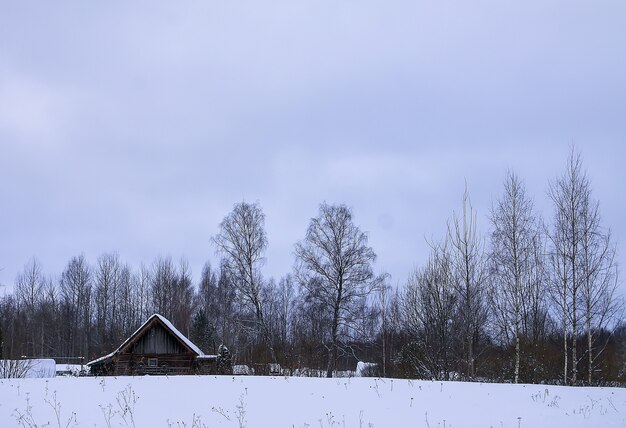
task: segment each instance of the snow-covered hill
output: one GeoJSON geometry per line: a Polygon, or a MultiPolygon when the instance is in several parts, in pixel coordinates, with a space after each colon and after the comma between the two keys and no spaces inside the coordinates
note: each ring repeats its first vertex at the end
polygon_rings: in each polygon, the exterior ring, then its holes
{"type": "Polygon", "coordinates": [[[148,427],[374,427],[424,427],[429,428],[486,427],[626,427],[626,388],[580,388],[534,385],[515,385],[363,378],[341,378],[335,379],[231,376],[194,376],[156,377],[17,379],[0,379],[0,427],[42,427],[114,427],[125,426],[148,427]]]}

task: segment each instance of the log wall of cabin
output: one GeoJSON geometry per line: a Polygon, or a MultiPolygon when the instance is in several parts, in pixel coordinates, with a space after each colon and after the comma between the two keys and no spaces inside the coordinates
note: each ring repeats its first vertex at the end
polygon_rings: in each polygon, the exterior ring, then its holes
{"type": "Polygon", "coordinates": [[[196,372],[195,367],[195,354],[189,353],[178,353],[174,354],[154,353],[138,354],[122,353],[117,356],[114,365],[114,375],[132,375],[155,374],[192,374],[196,372]],[[150,367],[148,361],[153,358],[156,359],[156,367],[150,367]]]}
{"type": "Polygon", "coordinates": [[[117,376],[130,375],[143,375],[147,374],[158,375],[217,374],[217,366],[215,360],[197,360],[195,354],[121,354],[116,357],[111,366],[111,371],[106,374],[117,376]],[[157,367],[150,367],[148,364],[148,359],[157,358],[157,367]]]}

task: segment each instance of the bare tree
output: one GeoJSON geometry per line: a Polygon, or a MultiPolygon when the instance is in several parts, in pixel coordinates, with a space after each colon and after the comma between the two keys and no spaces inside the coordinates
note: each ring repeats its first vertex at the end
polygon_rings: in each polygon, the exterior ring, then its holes
{"type": "Polygon", "coordinates": [[[218,285],[218,281],[217,274],[214,270],[209,262],[206,262],[202,270],[201,277],[196,296],[198,310],[203,312],[208,319],[217,320],[219,313],[217,293],[218,285]]]}
{"type": "Polygon", "coordinates": [[[134,327],[139,326],[151,313],[150,295],[151,273],[149,268],[142,263],[133,281],[134,285],[132,289],[133,301],[135,305],[135,316],[131,322],[134,327]]]}
{"type": "Polygon", "coordinates": [[[476,214],[472,207],[466,185],[463,198],[462,215],[453,214],[452,221],[448,223],[448,238],[453,265],[455,273],[459,302],[459,310],[457,319],[464,349],[466,372],[467,376],[471,378],[475,375],[476,342],[482,333],[487,320],[487,312],[485,304],[485,291],[487,275],[483,250],[483,246],[476,229],[476,214]]]}
{"type": "Polygon", "coordinates": [[[194,296],[194,290],[192,280],[192,273],[187,260],[183,258],[180,261],[177,275],[173,285],[172,306],[172,320],[180,331],[189,336],[191,324],[191,318],[195,307],[194,296]]]}
{"type": "Polygon", "coordinates": [[[615,246],[611,241],[610,231],[602,229],[599,211],[599,202],[591,200],[590,192],[586,192],[582,204],[580,216],[581,227],[580,260],[580,272],[582,276],[581,297],[581,303],[584,320],[584,325],[587,342],[587,382],[591,385],[594,368],[594,362],[603,351],[607,341],[603,343],[597,343],[596,336],[606,327],[618,319],[622,309],[622,301],[615,296],[618,285],[618,272],[615,257],[616,250],[615,246]]]}
{"type": "Polygon", "coordinates": [[[0,319],[0,361],[3,360],[4,356],[4,341],[3,336],[4,324],[2,319],[0,319]]]}
{"type": "Polygon", "coordinates": [[[280,279],[277,290],[278,304],[278,317],[279,323],[278,330],[279,336],[283,346],[291,339],[293,333],[291,323],[295,309],[296,291],[294,284],[294,278],[289,274],[280,279]]]}
{"type": "Polygon", "coordinates": [[[18,274],[15,284],[15,294],[19,305],[28,311],[31,317],[42,297],[42,293],[45,281],[42,272],[41,265],[37,259],[33,258],[24,266],[24,270],[18,274]]]}
{"type": "Polygon", "coordinates": [[[431,244],[431,254],[427,264],[424,268],[414,271],[408,280],[403,301],[403,309],[406,322],[406,327],[410,333],[416,347],[413,351],[411,363],[420,375],[433,379],[449,380],[449,375],[451,367],[454,341],[457,336],[455,331],[456,326],[453,322],[459,311],[459,297],[457,280],[454,270],[452,256],[445,240],[443,244],[431,244]]]}
{"type": "Polygon", "coordinates": [[[383,370],[385,376],[396,376],[400,374],[397,370],[398,366],[398,352],[404,344],[405,340],[406,325],[403,311],[404,289],[397,285],[394,289],[389,288],[389,292],[385,291],[385,303],[383,313],[383,323],[381,323],[381,329],[384,336],[384,349],[383,370]]]}
{"type": "MultiPolygon", "coordinates": [[[[37,343],[42,344],[43,342],[38,340],[36,314],[43,299],[43,290],[45,285],[45,281],[40,263],[34,257],[24,266],[24,270],[17,275],[15,286],[15,293],[18,311],[22,312],[25,316],[25,329],[27,336],[24,345],[23,353],[32,356],[36,354],[37,343]]],[[[44,330],[39,330],[40,334],[44,330]]]]}
{"type": "Polygon", "coordinates": [[[388,325],[389,314],[388,313],[389,299],[388,294],[389,296],[390,286],[384,283],[378,288],[378,302],[380,306],[380,331],[381,341],[382,371],[382,376],[386,378],[387,368],[387,347],[388,325]]]}
{"type": "Polygon", "coordinates": [[[89,356],[90,334],[90,329],[92,309],[92,271],[83,254],[73,258],[69,262],[67,267],[62,274],[60,284],[62,303],[64,308],[69,335],[67,339],[68,350],[66,355],[81,356],[89,356]]]}
{"type": "Polygon", "coordinates": [[[116,311],[117,318],[116,325],[116,333],[120,336],[118,341],[128,336],[133,332],[137,325],[134,320],[137,318],[137,311],[138,303],[135,299],[135,289],[139,287],[139,284],[129,265],[125,264],[121,264],[119,275],[119,281],[117,293],[117,300],[116,302],[118,307],[116,311]]]}
{"type": "Polygon", "coordinates": [[[261,334],[265,344],[269,349],[272,361],[276,363],[276,356],[272,344],[271,333],[265,320],[262,293],[263,283],[261,269],[267,244],[267,239],[264,226],[264,215],[258,202],[253,204],[242,202],[235,204],[233,209],[223,220],[220,224],[220,232],[212,238],[218,252],[222,255],[230,281],[235,288],[237,298],[240,303],[254,312],[254,316],[257,332],[261,334]]]}
{"type": "Polygon", "coordinates": [[[579,319],[581,315],[581,295],[585,282],[585,274],[582,270],[583,244],[585,233],[584,214],[588,207],[590,194],[590,182],[586,174],[582,169],[582,159],[572,148],[569,155],[565,174],[550,184],[549,194],[555,208],[555,215],[553,227],[550,234],[552,271],[553,275],[552,286],[552,294],[555,305],[558,309],[563,328],[563,344],[564,366],[563,379],[564,383],[568,383],[568,339],[571,338],[571,383],[577,383],[578,368],[577,339],[580,332],[579,319]]]}
{"type": "Polygon", "coordinates": [[[236,295],[235,288],[232,284],[225,261],[221,260],[217,278],[217,285],[215,303],[216,316],[217,322],[216,326],[218,335],[220,339],[221,343],[228,344],[237,352],[238,348],[237,337],[238,339],[240,331],[240,326],[237,322],[237,314],[235,313],[236,295]]]}
{"type": "Polygon", "coordinates": [[[533,211],[532,201],[527,198],[523,184],[514,173],[509,172],[504,183],[504,194],[492,209],[490,217],[493,229],[491,236],[491,247],[489,257],[491,272],[493,276],[494,290],[490,293],[492,306],[500,330],[507,342],[511,337],[515,345],[514,382],[518,384],[520,375],[521,339],[532,339],[534,322],[542,306],[543,282],[537,274],[541,267],[536,264],[541,262],[535,256],[542,250],[536,246],[541,244],[541,229],[533,211]]]}
{"type": "Polygon", "coordinates": [[[173,306],[175,283],[177,279],[177,270],[170,256],[166,257],[158,257],[153,263],[150,275],[150,292],[152,300],[152,311],[161,314],[167,318],[171,318],[174,310],[173,306]]]}
{"type": "Polygon", "coordinates": [[[374,276],[372,268],[376,256],[372,248],[367,245],[368,237],[353,223],[351,210],[344,205],[330,205],[322,203],[319,210],[319,215],[311,220],[304,240],[296,244],[295,253],[297,260],[296,270],[299,281],[309,294],[310,298],[318,302],[331,311],[330,344],[328,355],[327,377],[332,377],[340,345],[339,338],[340,328],[352,328],[356,309],[360,300],[367,297],[384,278],[374,276]]]}
{"type": "Polygon", "coordinates": [[[117,300],[118,294],[120,290],[121,270],[122,269],[118,254],[113,253],[101,255],[96,262],[94,273],[94,289],[95,311],[97,343],[105,348],[111,348],[120,340],[116,333],[119,329],[117,323],[117,313],[118,309],[117,300]]]}

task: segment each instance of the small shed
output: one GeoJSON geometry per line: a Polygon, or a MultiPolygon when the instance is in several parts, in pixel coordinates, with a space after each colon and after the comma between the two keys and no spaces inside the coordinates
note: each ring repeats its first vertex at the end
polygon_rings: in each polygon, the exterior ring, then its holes
{"type": "Polygon", "coordinates": [[[155,314],[150,317],[128,338],[114,351],[109,354],[89,362],[87,365],[93,375],[141,375],[152,374],[157,375],[168,374],[210,374],[217,373],[217,355],[205,355],[201,350],[179,331],[173,325],[170,321],[161,315],[155,314]]]}

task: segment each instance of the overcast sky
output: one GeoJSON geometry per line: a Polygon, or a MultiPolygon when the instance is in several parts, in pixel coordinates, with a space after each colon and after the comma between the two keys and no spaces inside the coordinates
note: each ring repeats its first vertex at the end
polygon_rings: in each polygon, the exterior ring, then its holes
{"type": "Polygon", "coordinates": [[[539,212],[550,221],[553,212],[547,196],[548,183],[563,172],[570,144],[580,151],[604,220],[617,240],[622,272],[626,262],[626,24],[626,1],[536,1],[512,2],[314,1],[83,2],[0,2],[0,269],[0,282],[10,287],[28,259],[38,257],[46,273],[59,275],[71,257],[83,253],[91,262],[104,252],[117,251],[130,265],[149,264],[159,255],[188,258],[197,280],[205,260],[217,261],[210,239],[236,201],[259,201],[265,213],[269,244],[264,275],[278,277],[292,271],[294,243],[302,238],[321,201],[347,203],[378,255],[377,270],[391,272],[393,284],[404,283],[409,272],[428,258],[427,240],[444,236],[446,219],[459,208],[466,180],[483,234],[488,232],[487,215],[509,168],[522,176],[539,212]]]}

